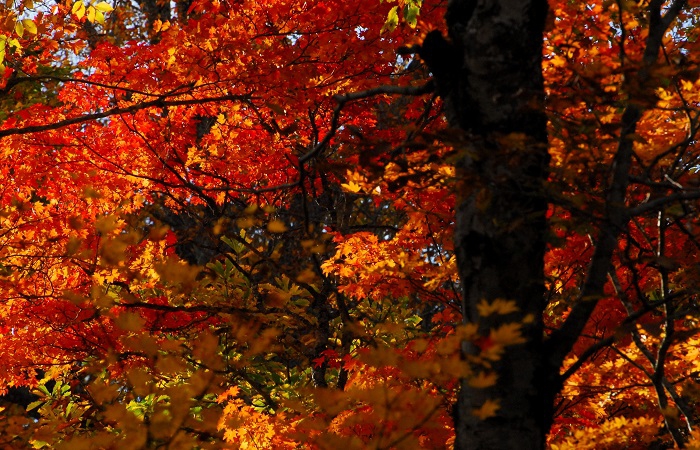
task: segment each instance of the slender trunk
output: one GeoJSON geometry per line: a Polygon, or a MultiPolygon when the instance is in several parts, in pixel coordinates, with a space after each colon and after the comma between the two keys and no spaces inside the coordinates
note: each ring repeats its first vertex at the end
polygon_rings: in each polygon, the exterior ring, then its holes
{"type": "MultiPolygon", "coordinates": [[[[451,126],[464,131],[463,155],[458,165],[456,251],[463,288],[463,308],[465,320],[478,324],[484,334],[506,323],[525,323],[522,330],[526,343],[506,347],[505,354],[492,366],[498,376],[497,384],[487,388],[474,388],[464,381],[455,411],[456,449],[542,448],[551,422],[552,401],[559,387],[556,382],[557,368],[547,366],[543,354],[544,266],[547,203],[542,189],[548,173],[546,118],[543,108],[544,91],[541,66],[542,36],[547,10],[546,0],[451,0],[448,7],[447,20],[454,66],[432,67],[438,91],[445,101],[446,113],[451,126]],[[480,316],[477,306],[482,301],[492,302],[497,299],[514,300],[520,310],[507,315],[480,316]],[[474,414],[487,400],[498,402],[500,407],[492,417],[480,418],[474,414]]],[[[465,347],[466,354],[479,354],[476,345],[465,347]]]]}

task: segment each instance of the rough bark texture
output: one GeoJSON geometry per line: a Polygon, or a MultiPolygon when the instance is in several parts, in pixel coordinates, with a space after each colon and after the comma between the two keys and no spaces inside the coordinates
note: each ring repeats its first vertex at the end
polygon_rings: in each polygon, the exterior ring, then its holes
{"type": "MultiPolygon", "coordinates": [[[[449,4],[447,18],[453,67],[432,66],[438,91],[445,101],[447,116],[451,126],[464,131],[463,156],[458,168],[459,180],[455,246],[463,288],[463,307],[465,320],[478,323],[484,334],[503,323],[520,322],[528,315],[531,320],[522,330],[527,343],[508,347],[501,360],[493,366],[498,374],[498,383],[490,388],[472,388],[465,381],[455,410],[456,449],[542,448],[551,422],[551,405],[558,388],[556,381],[557,368],[547,367],[543,351],[543,331],[541,319],[544,303],[543,255],[545,250],[546,214],[547,203],[542,189],[548,172],[546,117],[542,106],[544,95],[541,65],[542,36],[547,10],[546,0],[452,0],[449,4]],[[492,301],[496,299],[516,300],[520,311],[506,316],[480,317],[476,306],[481,300],[492,301]],[[487,400],[498,400],[500,408],[494,417],[481,420],[472,413],[487,400]]],[[[464,352],[478,353],[477,347],[467,347],[464,352]]]]}
{"type": "MultiPolygon", "coordinates": [[[[633,134],[644,111],[644,93],[640,99],[631,98],[621,118],[620,136],[607,191],[604,219],[597,236],[596,246],[580,296],[563,325],[544,342],[542,324],[544,281],[543,269],[547,203],[543,188],[548,172],[546,118],[543,107],[544,94],[541,65],[542,35],[547,12],[547,0],[450,0],[447,15],[449,41],[436,34],[428,34],[420,55],[432,70],[438,92],[445,101],[446,114],[451,126],[464,132],[459,177],[455,247],[463,289],[463,308],[465,320],[478,324],[484,334],[504,323],[527,322],[523,330],[526,343],[508,348],[493,368],[498,374],[498,384],[487,389],[474,388],[464,381],[455,411],[456,449],[539,449],[545,447],[545,438],[552,421],[552,403],[563,382],[558,372],[562,362],[580,335],[603,292],[619,236],[629,220],[626,197],[633,154],[633,134]],[[483,300],[492,301],[496,299],[515,300],[520,310],[507,316],[480,317],[477,305],[483,300]],[[488,400],[497,400],[501,405],[495,416],[482,420],[472,413],[488,400]]],[[[638,86],[649,86],[652,68],[658,59],[664,36],[685,5],[686,0],[651,0],[648,5],[649,31],[640,71],[625,81],[638,86]]],[[[683,433],[671,431],[678,446],[683,446],[683,433]]],[[[479,354],[476,346],[465,346],[465,354],[479,354]]],[[[661,406],[666,400],[662,391],[659,396],[661,406]]]]}

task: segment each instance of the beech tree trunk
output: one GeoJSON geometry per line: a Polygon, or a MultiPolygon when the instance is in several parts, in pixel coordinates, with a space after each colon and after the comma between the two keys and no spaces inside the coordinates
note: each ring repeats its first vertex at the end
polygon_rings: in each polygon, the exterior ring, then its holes
{"type": "MultiPolygon", "coordinates": [[[[464,381],[455,411],[456,449],[541,449],[551,424],[553,399],[558,389],[558,368],[548,362],[543,350],[544,266],[547,203],[544,189],[549,163],[541,63],[543,32],[547,11],[547,0],[451,0],[446,17],[453,54],[451,66],[432,67],[438,91],[444,99],[447,117],[452,128],[464,130],[461,161],[458,165],[458,176],[455,245],[463,291],[463,309],[465,321],[477,323],[484,334],[504,323],[526,322],[522,330],[526,343],[508,347],[494,368],[498,376],[497,385],[487,388],[474,388],[464,381]],[[520,309],[513,314],[480,317],[476,305],[483,300],[491,302],[497,299],[514,300],[520,309]],[[488,400],[497,401],[500,407],[492,417],[482,419],[473,414],[488,400]]],[[[474,345],[463,348],[466,353],[478,354],[479,348],[474,345]]]]}

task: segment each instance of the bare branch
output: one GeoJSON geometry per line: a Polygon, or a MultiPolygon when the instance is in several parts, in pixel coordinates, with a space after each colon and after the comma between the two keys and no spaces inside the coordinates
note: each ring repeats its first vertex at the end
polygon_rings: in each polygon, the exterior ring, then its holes
{"type": "Polygon", "coordinates": [[[650,212],[656,211],[668,205],[679,201],[699,199],[700,197],[700,190],[694,190],[690,191],[679,192],[655,199],[639,205],[628,210],[628,215],[632,217],[641,215],[650,212]]]}
{"type": "Polygon", "coordinates": [[[299,163],[303,164],[318,155],[328,144],[338,129],[341,110],[346,104],[350,102],[385,94],[392,95],[406,95],[417,96],[426,94],[432,92],[434,88],[432,80],[422,86],[409,86],[405,87],[399,86],[382,86],[368,90],[333,96],[337,103],[333,113],[330,129],[320,141],[308,152],[299,158],[299,163]]]}

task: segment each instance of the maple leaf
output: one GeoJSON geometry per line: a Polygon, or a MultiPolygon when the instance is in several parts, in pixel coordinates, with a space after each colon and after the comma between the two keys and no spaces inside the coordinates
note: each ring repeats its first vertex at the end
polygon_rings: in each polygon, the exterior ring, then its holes
{"type": "MultiPolygon", "coordinates": [[[[389,2],[297,1],[243,2],[232,9],[218,1],[119,3],[116,15],[105,1],[56,2],[49,15],[30,0],[8,2],[0,35],[0,147],[0,325],[3,386],[45,386],[49,377],[56,382],[30,420],[12,407],[2,409],[1,441],[20,440],[38,447],[142,447],[149,436],[189,449],[207,435],[211,445],[241,448],[373,447],[444,448],[457,441],[448,404],[487,419],[497,412],[498,401],[465,405],[469,392],[509,381],[497,371],[526,360],[529,347],[539,349],[544,328],[563,365],[549,375],[567,378],[549,439],[553,448],[601,448],[623,442],[635,447],[685,445],[693,416],[679,403],[664,404],[655,393],[667,391],[671,398],[698,397],[691,382],[666,386],[639,368],[658,366],[672,380],[691,380],[698,369],[694,293],[700,280],[697,226],[697,140],[698,71],[697,8],[688,2],[670,1],[655,12],[653,3],[547,1],[556,24],[527,37],[521,28],[478,54],[508,54],[515,65],[477,78],[462,90],[451,86],[473,60],[455,52],[475,47],[457,41],[495,16],[444,23],[445,2],[389,2]],[[84,426],[119,423],[120,434],[84,426]],[[479,97],[502,99],[480,112],[479,97]],[[614,342],[616,352],[600,352],[605,342],[614,342]],[[511,85],[524,70],[530,70],[521,85],[511,85]],[[584,329],[571,331],[576,317],[584,329]]],[[[548,385],[525,386],[531,399],[548,385]]]]}
{"type": "Polygon", "coordinates": [[[496,383],[497,379],[497,374],[493,372],[488,372],[480,371],[468,379],[469,385],[475,388],[484,388],[492,386],[496,383]]]}
{"type": "Polygon", "coordinates": [[[497,299],[492,302],[487,302],[486,300],[482,300],[477,306],[478,311],[481,316],[485,317],[489,316],[493,314],[499,314],[503,315],[518,311],[519,309],[516,304],[514,300],[509,300],[497,299]]]}
{"type": "Polygon", "coordinates": [[[519,323],[509,323],[501,325],[497,328],[490,331],[489,338],[492,342],[498,345],[503,346],[519,344],[526,342],[522,335],[521,331],[522,325],[519,323]]]}
{"type": "Polygon", "coordinates": [[[323,366],[326,361],[326,357],[322,356],[312,360],[313,363],[315,368],[319,368],[323,366]]]}
{"type": "Polygon", "coordinates": [[[494,400],[488,399],[478,408],[472,410],[472,414],[482,420],[495,416],[497,411],[500,409],[500,403],[498,400],[494,400]]]}

